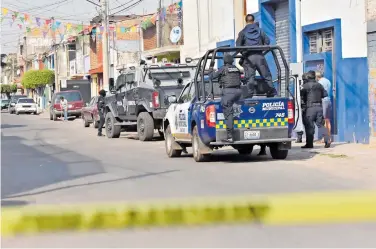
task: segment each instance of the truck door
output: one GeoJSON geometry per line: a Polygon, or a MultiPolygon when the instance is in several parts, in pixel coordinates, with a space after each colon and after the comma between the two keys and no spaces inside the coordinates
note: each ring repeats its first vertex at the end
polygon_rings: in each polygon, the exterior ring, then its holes
{"type": "Polygon", "coordinates": [[[178,100],[178,104],[175,110],[175,116],[174,114],[175,120],[176,134],[175,136],[177,140],[190,140],[190,131],[189,133],[190,125],[190,121],[191,117],[190,113],[192,106],[192,102],[195,96],[195,85],[193,84],[189,84],[183,91],[178,100]]]}

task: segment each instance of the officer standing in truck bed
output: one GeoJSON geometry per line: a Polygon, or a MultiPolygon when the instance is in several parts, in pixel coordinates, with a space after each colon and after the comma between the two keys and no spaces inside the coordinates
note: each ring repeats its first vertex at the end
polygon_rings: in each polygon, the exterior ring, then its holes
{"type": "Polygon", "coordinates": [[[233,127],[234,119],[233,114],[234,116],[233,104],[241,98],[242,92],[240,88],[241,84],[241,72],[237,67],[233,65],[234,59],[229,53],[224,56],[224,66],[220,68],[217,72],[211,73],[211,78],[214,79],[218,78],[222,89],[222,97],[221,102],[226,122],[227,138],[224,142],[233,143],[234,139],[233,138],[233,127]]]}
{"type": "Polygon", "coordinates": [[[305,122],[304,122],[306,134],[306,145],[302,147],[304,149],[309,148],[313,148],[313,143],[315,131],[315,122],[319,130],[320,129],[323,132],[325,144],[325,148],[330,148],[330,141],[328,133],[326,129],[323,129],[325,123],[323,113],[322,99],[328,96],[328,94],[321,84],[316,81],[316,75],[315,71],[310,71],[306,74],[307,78],[307,82],[303,86],[301,93],[302,100],[306,105],[306,109],[305,114],[303,118],[305,118],[305,122]]]}

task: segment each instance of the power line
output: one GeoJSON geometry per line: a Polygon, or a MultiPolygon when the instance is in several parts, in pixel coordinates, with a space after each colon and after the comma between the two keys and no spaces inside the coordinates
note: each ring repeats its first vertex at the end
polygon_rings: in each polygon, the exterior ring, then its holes
{"type": "Polygon", "coordinates": [[[42,6],[37,6],[29,9],[23,10],[21,11],[28,11],[36,9],[40,9],[48,7],[62,3],[69,1],[70,0],[64,0],[57,2],[42,6]]]}
{"type": "MultiPolygon", "coordinates": [[[[111,9],[109,10],[112,11],[121,7],[125,7],[123,6],[126,5],[136,0],[133,0],[129,1],[125,3],[111,9]]],[[[118,0],[115,1],[120,2],[118,0]]]]}
{"type": "Polygon", "coordinates": [[[114,15],[118,13],[122,12],[126,10],[128,10],[134,7],[142,2],[144,0],[138,0],[138,2],[134,3],[133,4],[122,9],[114,13],[109,14],[112,15],[114,15]]]}

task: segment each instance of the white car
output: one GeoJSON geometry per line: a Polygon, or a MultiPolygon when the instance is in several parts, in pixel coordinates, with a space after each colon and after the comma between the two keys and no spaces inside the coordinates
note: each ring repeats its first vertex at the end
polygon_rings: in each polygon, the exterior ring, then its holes
{"type": "Polygon", "coordinates": [[[19,98],[15,106],[15,112],[18,116],[21,113],[30,113],[28,114],[34,113],[35,115],[38,114],[37,105],[32,98],[19,98]]]}

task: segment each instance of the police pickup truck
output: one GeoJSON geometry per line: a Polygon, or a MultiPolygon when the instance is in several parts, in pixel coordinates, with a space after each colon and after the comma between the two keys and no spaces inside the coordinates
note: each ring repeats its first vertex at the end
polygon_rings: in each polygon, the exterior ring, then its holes
{"type": "Polygon", "coordinates": [[[149,141],[153,139],[154,131],[157,129],[163,138],[162,123],[169,105],[168,96],[178,96],[185,85],[193,79],[196,69],[196,64],[162,64],[146,65],[145,61],[141,61],[140,66],[132,66],[124,69],[118,77],[114,87],[111,91],[112,95],[105,97],[105,130],[108,138],[119,138],[122,131],[130,131],[137,129],[139,140],[144,141],[149,141]]]}
{"type": "Polygon", "coordinates": [[[244,156],[252,153],[254,145],[265,145],[269,147],[272,158],[277,159],[286,159],[293,140],[291,136],[294,125],[294,97],[290,95],[288,88],[289,69],[281,48],[277,46],[255,46],[253,47],[218,48],[210,50],[200,59],[194,80],[185,86],[178,98],[172,96],[168,98],[171,104],[163,121],[163,128],[165,132],[165,142],[166,152],[169,157],[179,157],[187,147],[192,147],[194,160],[200,162],[208,160],[211,153],[215,150],[225,146],[231,146],[244,156]],[[265,93],[269,90],[263,79],[256,79],[259,83],[256,95],[251,98],[246,97],[248,93],[246,85],[242,86],[243,94],[242,98],[233,105],[234,111],[234,143],[222,142],[227,138],[225,119],[221,102],[221,90],[218,82],[210,80],[208,74],[214,66],[216,61],[223,58],[223,53],[229,52],[236,58],[241,58],[241,54],[250,51],[257,51],[273,55],[277,70],[277,95],[273,97],[267,97],[265,93]],[[284,64],[284,79],[282,75],[280,61],[284,64]],[[276,52],[280,54],[278,59],[276,52]],[[209,70],[206,69],[209,64],[209,70]]]}

